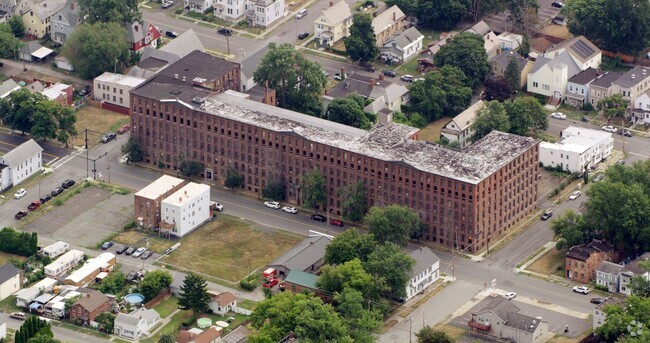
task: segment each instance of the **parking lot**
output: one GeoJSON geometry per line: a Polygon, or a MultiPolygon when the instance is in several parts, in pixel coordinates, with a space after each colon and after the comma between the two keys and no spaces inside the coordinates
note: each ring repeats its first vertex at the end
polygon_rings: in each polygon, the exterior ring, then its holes
{"type": "MultiPolygon", "coordinates": [[[[551,5],[552,1],[544,0],[538,0],[538,8],[537,12],[538,26],[538,31],[547,24],[550,23],[551,19],[560,14],[560,8],[552,7],[551,5]]],[[[512,31],[515,24],[513,20],[508,20],[508,15],[504,12],[498,13],[486,16],[483,20],[496,32],[512,31]]]]}

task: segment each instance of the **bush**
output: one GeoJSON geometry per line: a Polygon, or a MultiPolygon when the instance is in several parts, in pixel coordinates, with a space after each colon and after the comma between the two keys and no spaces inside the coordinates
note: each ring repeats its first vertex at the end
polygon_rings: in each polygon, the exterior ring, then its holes
{"type": "Polygon", "coordinates": [[[179,15],[183,13],[183,8],[179,8],[175,10],[175,14],[179,15]]]}
{"type": "Polygon", "coordinates": [[[255,283],[247,279],[242,279],[239,284],[241,288],[245,290],[250,291],[254,290],[257,286],[255,283]]]}
{"type": "Polygon", "coordinates": [[[186,15],[192,18],[197,19],[202,19],[203,15],[203,14],[192,10],[192,11],[187,12],[186,15]]]}
{"type": "Polygon", "coordinates": [[[12,254],[28,257],[36,254],[38,238],[36,233],[18,232],[11,228],[3,228],[0,232],[0,251],[12,254]]]}

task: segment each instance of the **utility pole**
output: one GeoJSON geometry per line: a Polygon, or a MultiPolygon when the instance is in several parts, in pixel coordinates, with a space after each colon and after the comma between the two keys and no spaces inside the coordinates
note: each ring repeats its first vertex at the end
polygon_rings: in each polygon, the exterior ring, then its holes
{"type": "Polygon", "coordinates": [[[409,319],[409,343],[412,343],[412,322],[413,318],[412,315],[409,319]]]}
{"type": "Polygon", "coordinates": [[[230,56],[230,49],[229,40],[229,36],[230,35],[226,34],[227,44],[227,51],[230,56]]]}

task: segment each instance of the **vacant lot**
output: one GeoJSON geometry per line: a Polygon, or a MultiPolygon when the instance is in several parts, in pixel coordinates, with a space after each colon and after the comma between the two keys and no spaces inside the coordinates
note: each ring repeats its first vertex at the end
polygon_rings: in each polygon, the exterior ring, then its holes
{"type": "MultiPolygon", "coordinates": [[[[77,121],[75,125],[78,134],[72,143],[76,146],[83,146],[85,143],[85,135],[84,130],[87,129],[97,132],[103,132],[116,131],[119,127],[129,122],[129,117],[125,115],[90,106],[85,106],[77,112],[77,121]]],[[[99,143],[101,138],[100,134],[88,132],[88,144],[91,147],[99,143]]]]}
{"type": "Polygon", "coordinates": [[[280,231],[270,234],[255,230],[248,223],[227,215],[220,215],[219,219],[207,223],[201,228],[182,239],[180,248],[165,258],[161,262],[235,282],[243,278],[250,272],[265,265],[282,254],[305,237],[280,231]]]}
{"type": "Polygon", "coordinates": [[[146,246],[147,242],[149,243],[149,249],[157,253],[162,254],[167,249],[175,244],[179,239],[169,239],[158,236],[155,232],[148,230],[139,230],[133,229],[121,232],[114,238],[114,241],[133,247],[139,247],[146,246]]]}
{"type": "Polygon", "coordinates": [[[9,262],[13,259],[14,260],[22,262],[23,262],[28,258],[26,258],[22,256],[11,254],[3,252],[0,252],[0,265],[3,265],[9,262]]]}
{"type": "Polygon", "coordinates": [[[535,272],[545,275],[555,275],[563,277],[564,273],[566,250],[558,250],[553,248],[540,258],[529,266],[528,269],[535,272]]]}
{"type": "Polygon", "coordinates": [[[442,127],[448,123],[452,119],[446,117],[437,120],[431,123],[424,128],[420,132],[420,139],[425,141],[437,143],[440,139],[440,134],[442,127]]]}

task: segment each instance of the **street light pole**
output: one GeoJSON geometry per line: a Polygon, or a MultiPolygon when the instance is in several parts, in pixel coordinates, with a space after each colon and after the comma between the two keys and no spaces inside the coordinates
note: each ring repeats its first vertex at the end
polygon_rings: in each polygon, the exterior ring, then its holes
{"type": "Polygon", "coordinates": [[[409,319],[409,343],[412,343],[412,322],[413,318],[412,315],[409,319]]]}

